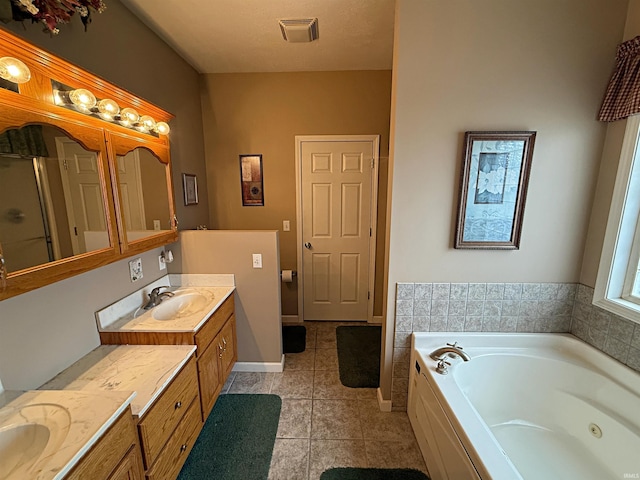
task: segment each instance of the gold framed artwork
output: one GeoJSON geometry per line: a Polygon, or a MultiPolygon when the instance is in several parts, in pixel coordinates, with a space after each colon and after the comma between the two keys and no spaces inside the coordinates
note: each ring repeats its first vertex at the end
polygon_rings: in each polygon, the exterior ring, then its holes
{"type": "Polygon", "coordinates": [[[242,202],[243,206],[264,206],[263,176],[262,159],[262,154],[255,154],[251,155],[240,155],[240,166],[241,180],[242,202]]]}
{"type": "Polygon", "coordinates": [[[459,198],[459,204],[454,245],[455,249],[519,249],[524,209],[536,134],[532,131],[482,132],[465,132],[465,141],[459,198]]]}

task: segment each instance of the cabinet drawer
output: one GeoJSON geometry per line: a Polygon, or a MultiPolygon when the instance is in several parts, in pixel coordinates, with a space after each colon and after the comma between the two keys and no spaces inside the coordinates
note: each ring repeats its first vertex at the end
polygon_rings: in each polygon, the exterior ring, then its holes
{"type": "Polygon", "coordinates": [[[223,326],[227,320],[234,312],[234,297],[232,293],[215,312],[210,317],[203,327],[196,333],[195,337],[197,348],[196,355],[201,355],[206,351],[207,347],[223,326]]]}
{"type": "Polygon", "coordinates": [[[120,461],[127,453],[133,445],[135,449],[135,454],[139,456],[134,421],[129,407],[125,411],[71,471],[64,480],[106,479],[114,470],[120,461]]]}
{"type": "Polygon", "coordinates": [[[195,357],[192,357],[159,398],[154,405],[144,416],[138,425],[142,446],[143,455],[146,468],[150,467],[184,415],[187,408],[198,395],[198,384],[195,357]]]}
{"type": "Polygon", "coordinates": [[[175,479],[180,471],[190,452],[202,428],[202,424],[199,401],[196,399],[190,405],[183,419],[178,426],[174,434],[169,440],[153,466],[147,473],[147,479],[152,480],[175,479]]]}

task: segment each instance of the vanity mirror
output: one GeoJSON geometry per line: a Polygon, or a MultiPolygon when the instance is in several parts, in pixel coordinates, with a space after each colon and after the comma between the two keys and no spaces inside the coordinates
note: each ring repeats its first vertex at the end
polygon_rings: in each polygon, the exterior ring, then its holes
{"type": "Polygon", "coordinates": [[[20,128],[9,128],[0,133],[0,242],[3,246],[6,263],[6,270],[10,273],[97,250],[112,248],[117,243],[110,240],[107,219],[107,200],[103,193],[106,189],[101,143],[86,147],[58,127],[45,124],[31,125],[20,128]],[[94,240],[96,235],[105,239],[98,244],[94,240]]]}
{"type": "Polygon", "coordinates": [[[171,184],[171,174],[168,148],[122,134],[109,133],[109,142],[115,155],[115,176],[118,193],[116,201],[119,205],[121,213],[118,224],[121,235],[120,239],[123,250],[130,254],[145,250],[150,241],[154,243],[165,238],[168,242],[173,241],[173,229],[175,225],[174,199],[172,190],[164,187],[171,184]]]}
{"type": "Polygon", "coordinates": [[[177,233],[172,186],[168,135],[170,114],[115,86],[0,29],[0,57],[18,58],[29,71],[14,82],[5,80],[0,87],[0,300],[20,294],[149,249],[175,241],[177,233]]]}

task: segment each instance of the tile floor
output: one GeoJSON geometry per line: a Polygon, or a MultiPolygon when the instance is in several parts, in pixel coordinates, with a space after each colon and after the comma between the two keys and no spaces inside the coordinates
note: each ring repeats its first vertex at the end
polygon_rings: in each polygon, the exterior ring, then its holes
{"type": "Polygon", "coordinates": [[[280,373],[232,373],[222,393],[271,393],[282,397],[282,410],[268,480],[318,480],[323,471],[333,467],[410,468],[427,471],[405,412],[381,412],[378,407],[375,389],[349,388],[342,385],[339,379],[336,337],[336,326],[353,324],[334,322],[305,322],[307,331],[305,352],[286,355],[284,372],[280,373]]]}

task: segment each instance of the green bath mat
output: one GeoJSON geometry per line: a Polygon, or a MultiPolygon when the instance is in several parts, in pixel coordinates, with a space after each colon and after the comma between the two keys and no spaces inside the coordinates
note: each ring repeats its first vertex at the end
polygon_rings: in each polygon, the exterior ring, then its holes
{"type": "Polygon", "coordinates": [[[377,388],[379,384],[381,338],[381,326],[340,326],[336,328],[339,373],[341,382],[344,386],[356,388],[377,388]]]}
{"type": "Polygon", "coordinates": [[[267,479],[269,471],[278,425],[282,402],[279,396],[263,394],[226,394],[219,397],[179,475],[178,480],[200,480],[209,479],[232,480],[267,479]]]}
{"type": "Polygon", "coordinates": [[[411,469],[385,469],[363,468],[333,468],[322,473],[320,480],[430,480],[425,474],[417,470],[411,469]]]}
{"type": "Polygon", "coordinates": [[[283,349],[283,353],[300,353],[305,351],[306,347],[306,326],[297,325],[282,326],[283,349]]]}

